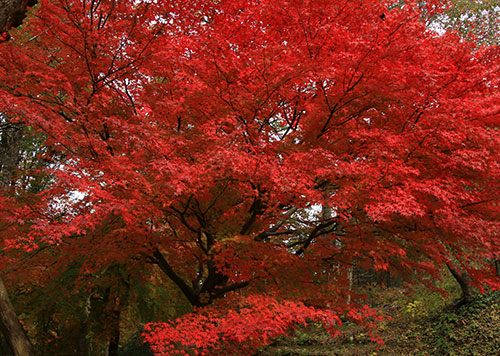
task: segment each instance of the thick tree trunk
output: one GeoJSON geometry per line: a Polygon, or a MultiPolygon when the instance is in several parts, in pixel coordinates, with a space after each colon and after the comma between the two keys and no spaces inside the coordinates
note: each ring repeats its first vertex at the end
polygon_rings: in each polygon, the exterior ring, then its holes
{"type": "Polygon", "coordinates": [[[12,306],[2,279],[0,277],[0,327],[14,355],[15,356],[35,356],[36,354],[32,345],[17,317],[12,306]]]}
{"type": "Polygon", "coordinates": [[[9,39],[8,32],[11,28],[20,26],[22,22],[26,15],[27,7],[34,6],[37,2],[37,0],[0,0],[0,42],[3,42],[9,39]]]}

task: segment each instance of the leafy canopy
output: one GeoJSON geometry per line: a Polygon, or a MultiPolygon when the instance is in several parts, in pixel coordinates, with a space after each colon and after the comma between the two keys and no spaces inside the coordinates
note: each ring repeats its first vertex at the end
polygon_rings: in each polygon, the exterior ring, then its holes
{"type": "MultiPolygon", "coordinates": [[[[270,1],[132,1],[42,0],[36,14],[0,50],[0,100],[3,111],[44,133],[52,150],[67,158],[64,165],[53,172],[56,182],[43,196],[46,208],[34,208],[29,243],[71,244],[85,259],[87,269],[98,268],[117,261],[138,260],[157,264],[193,305],[217,308],[215,320],[239,302],[227,303],[227,299],[263,294],[293,300],[301,311],[295,314],[299,323],[310,310],[301,301],[341,312],[352,308],[347,272],[354,264],[366,269],[393,270],[427,281],[426,276],[437,277],[442,264],[456,258],[478,283],[497,283],[487,261],[498,256],[500,155],[497,47],[475,48],[454,34],[435,35],[421,20],[422,12],[413,1],[397,8],[385,1],[270,1]],[[90,232],[107,224],[98,237],[90,232]]],[[[149,341],[162,349],[174,334],[169,323],[149,341]]],[[[211,350],[213,343],[209,337],[204,345],[196,340],[194,348],[211,350]]],[[[441,8],[439,2],[430,2],[425,13],[441,8]]],[[[268,335],[294,324],[284,317],[285,323],[268,335]]],[[[251,326],[238,320],[242,332],[251,326]]],[[[269,303],[257,297],[251,303],[269,303]]]]}

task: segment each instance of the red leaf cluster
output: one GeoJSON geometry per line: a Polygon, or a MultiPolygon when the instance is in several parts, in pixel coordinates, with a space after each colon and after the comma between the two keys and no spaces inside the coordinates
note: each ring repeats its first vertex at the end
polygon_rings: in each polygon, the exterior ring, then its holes
{"type": "Polygon", "coordinates": [[[188,314],[173,322],[150,324],[146,325],[144,336],[146,341],[150,344],[156,355],[189,355],[188,350],[198,355],[216,354],[221,355],[251,355],[254,350],[260,346],[268,344],[272,338],[285,334],[298,325],[304,325],[308,322],[319,322],[334,335],[338,334],[337,328],[341,326],[341,322],[336,313],[328,311],[323,311],[308,307],[302,304],[288,301],[280,301],[268,296],[252,296],[232,303],[229,310],[212,307],[205,308],[196,314],[188,314]]]}

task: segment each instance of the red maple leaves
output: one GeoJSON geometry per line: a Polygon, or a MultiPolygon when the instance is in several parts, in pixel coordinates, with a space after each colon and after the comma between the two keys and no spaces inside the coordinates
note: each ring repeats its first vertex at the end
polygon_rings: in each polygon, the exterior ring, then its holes
{"type": "MultiPolygon", "coordinates": [[[[66,158],[63,167],[54,171],[55,183],[46,198],[65,200],[70,192],[81,191],[83,198],[69,202],[71,214],[40,216],[34,224],[39,238],[59,242],[68,237],[78,238],[80,248],[103,263],[137,257],[157,264],[175,282],[194,306],[206,305],[232,294],[258,294],[269,285],[293,299],[320,298],[331,294],[337,307],[348,309],[346,271],[354,265],[370,269],[395,269],[411,275],[414,270],[436,276],[441,265],[454,258],[477,277],[486,278],[490,270],[487,259],[498,255],[500,156],[497,48],[473,50],[473,46],[450,34],[438,36],[427,29],[417,6],[391,7],[380,1],[130,1],[73,1],[42,1],[39,11],[14,40],[1,46],[0,66],[2,111],[21,118],[47,135],[50,148],[66,158]],[[98,224],[110,226],[99,241],[85,239],[98,224]]],[[[179,342],[190,334],[198,348],[214,348],[217,341],[258,338],[261,327],[253,329],[247,315],[214,308],[212,317],[186,320],[177,327],[164,326],[163,335],[179,342]],[[195,339],[194,326],[206,331],[206,339],[195,339]],[[246,327],[231,331],[224,318],[246,327]]],[[[317,312],[292,303],[293,316],[269,302],[287,316],[265,333],[269,337],[317,312]]],[[[270,311],[261,310],[260,318],[268,320],[270,311]]],[[[432,2],[427,10],[437,11],[439,3],[432,2]]],[[[163,351],[159,338],[150,342],[163,351]]],[[[257,299],[249,299],[253,309],[258,307],[257,299]]]]}
{"type": "Polygon", "coordinates": [[[241,355],[251,354],[259,346],[268,344],[272,338],[286,333],[296,326],[314,321],[321,322],[334,336],[338,333],[337,328],[341,326],[341,322],[335,312],[317,310],[299,303],[284,301],[279,301],[271,297],[259,296],[251,296],[239,301],[232,301],[229,310],[213,307],[205,308],[196,314],[189,314],[173,322],[152,324],[146,325],[145,334],[145,339],[151,346],[156,355],[173,355],[178,354],[189,355],[188,350],[199,355],[217,354],[222,355],[232,355],[236,352],[241,355]]]}

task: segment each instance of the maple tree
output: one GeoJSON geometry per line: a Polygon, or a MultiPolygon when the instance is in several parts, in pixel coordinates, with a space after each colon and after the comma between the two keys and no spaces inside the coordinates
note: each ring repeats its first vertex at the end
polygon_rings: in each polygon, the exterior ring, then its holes
{"type": "MultiPolygon", "coordinates": [[[[389,1],[170,1],[41,0],[35,15],[0,48],[0,110],[44,133],[51,152],[65,158],[63,166],[53,170],[54,184],[38,196],[40,205],[25,206],[31,230],[22,238],[15,234],[5,244],[33,249],[42,244],[68,244],[84,257],[83,271],[131,260],[154,263],[177,285],[192,306],[215,308],[211,325],[228,316],[227,308],[264,293],[289,302],[297,312],[263,335],[273,335],[320,312],[301,303],[327,306],[339,313],[350,309],[347,270],[354,265],[368,269],[393,270],[429,282],[425,277],[439,278],[440,266],[455,262],[478,286],[498,284],[488,261],[498,256],[499,132],[498,49],[494,46],[477,48],[450,33],[438,37],[421,22],[422,11],[411,1],[397,8],[389,1]],[[91,233],[97,228],[103,231],[98,237],[91,233]]],[[[167,343],[170,336],[185,338],[181,320],[177,332],[167,325],[152,339],[167,343]]],[[[447,7],[438,1],[427,3],[426,14],[447,7]]],[[[260,307],[272,300],[255,298],[249,304],[260,307]]],[[[263,329],[270,314],[263,313],[263,319],[253,320],[263,329]]],[[[234,318],[247,332],[253,327],[234,318]]],[[[213,349],[214,343],[195,347],[213,349]]]]}

